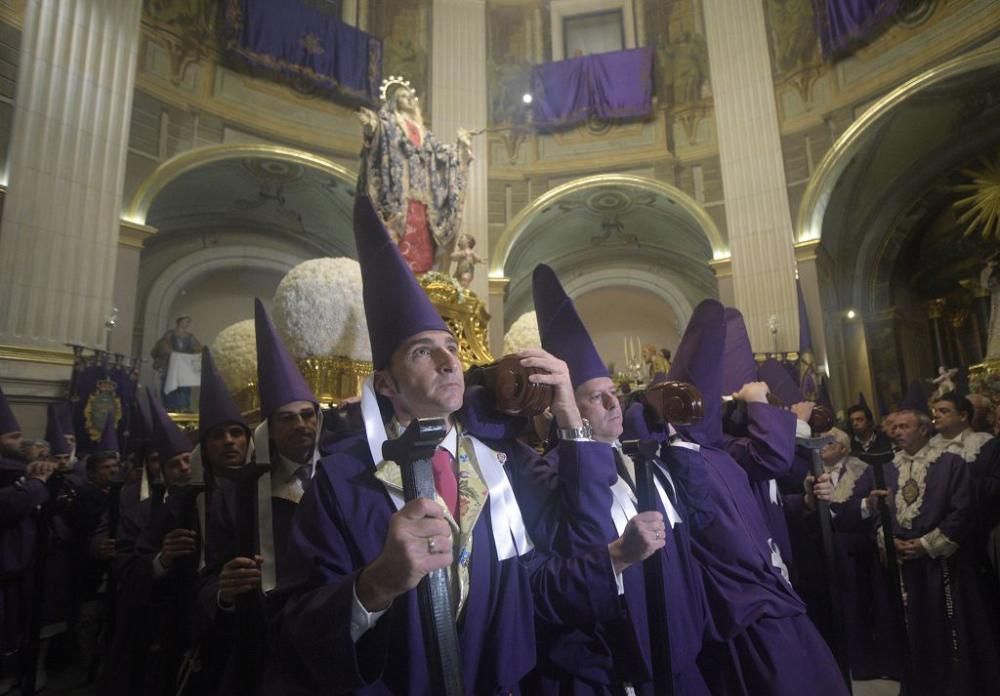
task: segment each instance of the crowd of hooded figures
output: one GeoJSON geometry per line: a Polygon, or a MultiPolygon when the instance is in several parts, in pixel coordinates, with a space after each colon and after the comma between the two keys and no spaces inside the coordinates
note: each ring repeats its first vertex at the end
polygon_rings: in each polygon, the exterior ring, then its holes
{"type": "Polygon", "coordinates": [[[127,434],[109,424],[94,451],[78,453],[60,408],[51,409],[45,443],[24,441],[11,408],[0,399],[0,635],[2,692],[42,690],[49,671],[75,661],[81,678],[96,694],[623,694],[840,696],[858,679],[902,679],[905,696],[981,696],[1000,692],[996,604],[1000,469],[994,419],[977,414],[964,396],[948,392],[933,403],[914,390],[878,425],[864,401],[847,409],[845,427],[814,431],[812,410],[783,364],[755,362],[741,314],[710,299],[695,308],[665,379],[694,386],[701,399],[701,417],[671,421],[651,403],[649,389],[622,397],[557,276],[544,264],[534,271],[533,288],[542,346],[515,355],[527,388],[548,394],[548,426],[536,435],[528,419],[499,412],[497,391],[463,373],[457,342],[416,281],[368,200],[361,196],[353,214],[374,371],[357,401],[322,410],[258,301],[256,313],[260,423],[252,428],[223,385],[209,350],[204,350],[197,433],[181,431],[156,399],[140,394],[127,434]],[[436,426],[436,440],[416,454],[420,435],[436,426]]]}

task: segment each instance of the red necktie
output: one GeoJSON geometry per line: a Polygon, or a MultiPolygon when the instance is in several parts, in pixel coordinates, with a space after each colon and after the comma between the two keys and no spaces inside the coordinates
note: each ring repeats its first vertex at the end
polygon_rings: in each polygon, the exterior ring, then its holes
{"type": "Polygon", "coordinates": [[[438,448],[431,459],[433,475],[436,489],[445,502],[451,512],[454,519],[458,522],[458,491],[457,480],[453,468],[453,457],[446,449],[438,448]]]}

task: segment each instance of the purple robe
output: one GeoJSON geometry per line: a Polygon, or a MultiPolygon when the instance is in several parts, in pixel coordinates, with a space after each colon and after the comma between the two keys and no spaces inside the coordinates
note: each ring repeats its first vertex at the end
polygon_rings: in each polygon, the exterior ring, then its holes
{"type": "MultiPolygon", "coordinates": [[[[382,483],[375,476],[374,462],[364,435],[341,440],[335,452],[322,460],[293,520],[286,575],[271,598],[280,609],[272,623],[274,658],[263,691],[275,694],[351,693],[374,694],[429,694],[429,679],[415,591],[398,597],[384,616],[354,644],[350,637],[350,618],[358,572],[381,553],[394,505],[382,483]]],[[[588,626],[598,621],[622,616],[609,553],[605,547],[568,560],[550,556],[544,539],[535,539],[535,549],[522,556],[497,561],[488,499],[472,532],[474,549],[469,562],[470,589],[458,627],[466,694],[520,693],[520,681],[536,666],[535,617],[543,621],[588,626]]],[[[494,440],[483,436],[487,429],[462,417],[466,430],[496,451],[507,453],[505,468],[528,529],[545,529],[544,517],[559,519],[550,492],[538,479],[540,456],[509,438],[494,440]]],[[[578,460],[583,468],[607,457],[607,447],[593,443],[561,443],[556,450],[560,461],[578,460]]]]}
{"type": "Polygon", "coordinates": [[[776,544],[794,582],[792,545],[780,494],[772,500],[772,493],[777,491],[777,480],[788,476],[792,470],[795,451],[796,417],[790,412],[762,403],[747,403],[747,434],[741,437],[725,436],[725,449],[730,455],[746,472],[750,485],[770,532],[769,537],[776,544]]]}
{"type": "Polygon", "coordinates": [[[175,680],[183,654],[192,642],[190,633],[197,578],[196,569],[197,557],[175,561],[165,575],[155,579],[153,565],[165,534],[179,526],[175,509],[170,500],[159,502],[154,495],[133,505],[122,504],[116,540],[116,553],[112,566],[117,585],[115,630],[107,661],[109,666],[98,686],[98,696],[126,696],[139,693],[147,695],[176,693],[175,680]]]}
{"type": "MultiPolygon", "coordinates": [[[[932,558],[928,555],[901,563],[900,573],[906,593],[906,615],[915,679],[911,696],[947,694],[972,694],[986,696],[1000,693],[1000,670],[996,618],[990,606],[976,559],[976,548],[968,543],[974,539],[975,514],[969,476],[969,465],[957,454],[943,453],[927,469],[921,505],[909,528],[900,525],[896,513],[895,498],[900,485],[900,454],[893,464],[884,467],[889,506],[893,517],[893,536],[902,539],[916,539],[938,530],[958,545],[958,550],[946,557],[932,558]]],[[[860,494],[841,508],[837,524],[860,525],[860,494]]],[[[870,467],[856,488],[860,491],[873,489],[874,474],[870,467]]]]}
{"type": "Polygon", "coordinates": [[[0,458],[0,655],[16,650],[20,645],[26,629],[32,594],[32,574],[36,544],[36,508],[47,501],[49,497],[45,483],[38,479],[24,479],[26,462],[0,458]]]}
{"type": "MultiPolygon", "coordinates": [[[[550,648],[540,658],[539,670],[531,676],[530,692],[540,694],[620,693],[621,681],[631,683],[638,694],[653,694],[652,669],[644,576],[641,563],[623,571],[625,617],[586,629],[560,625],[545,626],[542,642],[550,648]]],[[[670,651],[675,693],[691,696],[708,696],[709,692],[696,663],[704,635],[707,609],[699,570],[691,553],[690,522],[683,501],[686,493],[681,472],[671,471],[675,491],[674,506],[683,519],[672,531],[668,526],[665,549],[656,556],[663,568],[664,586],[658,589],[664,596],[669,624],[670,651]]],[[[581,469],[578,460],[557,463],[561,491],[566,497],[566,521],[560,534],[561,551],[570,556],[606,545],[618,537],[610,512],[612,495],[610,489],[620,476],[610,456],[581,469]]],[[[658,495],[653,495],[657,509],[667,521],[666,511],[658,495]]]]}

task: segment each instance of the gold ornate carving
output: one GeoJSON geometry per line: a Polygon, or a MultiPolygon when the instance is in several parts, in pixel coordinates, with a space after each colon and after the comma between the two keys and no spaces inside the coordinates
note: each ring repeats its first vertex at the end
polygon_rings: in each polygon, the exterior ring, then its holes
{"type": "Polygon", "coordinates": [[[324,404],[336,404],[348,398],[360,395],[363,382],[373,371],[372,362],[360,361],[338,356],[317,356],[297,360],[297,366],[316,397],[324,404]]]}
{"type": "Polygon", "coordinates": [[[418,278],[420,284],[443,319],[459,342],[459,357],[466,369],[473,365],[493,362],[494,358],[489,350],[487,335],[490,316],[482,302],[474,292],[463,288],[451,278],[443,274],[431,272],[418,278]]]}
{"type": "Polygon", "coordinates": [[[958,224],[967,224],[963,236],[967,237],[979,230],[985,242],[995,239],[1000,242],[1000,154],[981,162],[978,168],[961,169],[961,173],[973,182],[952,187],[957,192],[971,194],[954,202],[953,207],[957,209],[966,209],[957,219],[958,224]]]}

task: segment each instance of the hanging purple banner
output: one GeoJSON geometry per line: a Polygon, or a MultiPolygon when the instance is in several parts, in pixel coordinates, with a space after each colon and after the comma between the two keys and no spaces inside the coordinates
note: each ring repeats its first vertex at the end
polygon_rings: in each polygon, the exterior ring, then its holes
{"type": "Polygon", "coordinates": [[[228,52],[254,66],[265,68],[287,77],[303,79],[356,101],[372,104],[377,103],[382,71],[382,41],[298,0],[226,0],[226,47],[228,52]]]}
{"type": "Polygon", "coordinates": [[[615,118],[624,119],[648,117],[652,108],[652,81],[653,53],[649,47],[631,50],[598,54],[535,66],[533,70],[533,113],[535,126],[544,128],[575,125],[593,118],[608,119],[615,118]]]}
{"type": "Polygon", "coordinates": [[[74,430],[77,437],[77,448],[79,452],[87,452],[97,448],[104,425],[109,417],[114,418],[119,442],[123,442],[129,426],[129,418],[135,398],[138,376],[138,363],[125,356],[98,351],[93,355],[84,356],[82,347],[74,346],[75,361],[70,394],[73,411],[74,430]]]}
{"type": "Polygon", "coordinates": [[[845,53],[852,43],[869,40],[890,20],[894,17],[900,6],[900,0],[813,0],[817,27],[824,57],[829,58],[845,53]]]}

